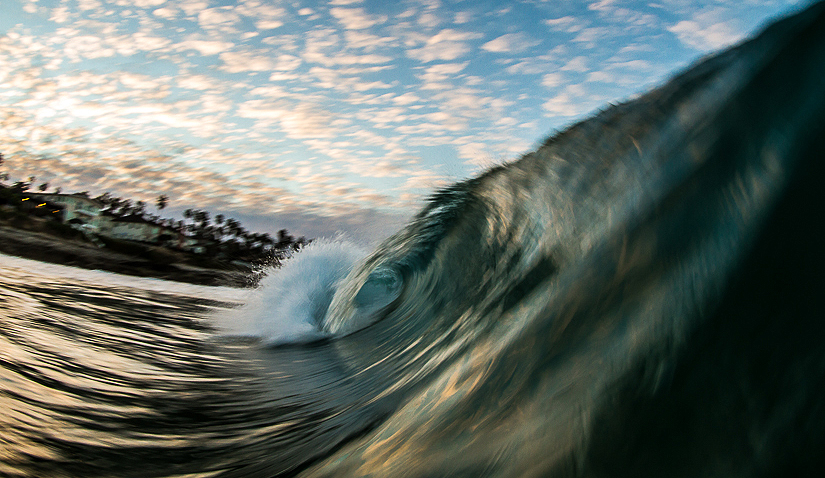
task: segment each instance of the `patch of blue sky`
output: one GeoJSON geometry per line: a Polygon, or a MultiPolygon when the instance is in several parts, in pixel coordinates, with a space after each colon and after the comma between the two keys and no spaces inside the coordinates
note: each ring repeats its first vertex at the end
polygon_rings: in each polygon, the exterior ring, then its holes
{"type": "MultiPolygon", "coordinates": [[[[420,158],[421,163],[427,170],[440,173],[444,170],[445,164],[450,162],[450,160],[456,156],[457,152],[456,148],[450,144],[435,144],[433,145],[422,145],[415,148],[420,158]]],[[[491,157],[490,160],[496,159],[491,157]]]]}
{"type": "Polygon", "coordinates": [[[81,71],[87,71],[99,75],[109,75],[125,73],[131,73],[150,76],[156,78],[172,77],[178,74],[179,69],[177,64],[169,60],[153,58],[153,54],[145,52],[137,52],[128,56],[115,55],[92,58],[85,58],[76,62],[64,62],[59,71],[65,73],[71,73],[81,71]]]}
{"type": "Polygon", "coordinates": [[[3,13],[0,17],[0,32],[4,33],[9,31],[17,25],[21,24],[21,19],[30,17],[30,15],[24,13],[21,5],[15,2],[7,5],[4,3],[2,6],[3,13]]]}

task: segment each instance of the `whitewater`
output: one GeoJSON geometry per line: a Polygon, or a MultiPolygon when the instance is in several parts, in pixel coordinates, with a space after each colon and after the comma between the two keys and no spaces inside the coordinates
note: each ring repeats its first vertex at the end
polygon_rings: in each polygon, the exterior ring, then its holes
{"type": "Polygon", "coordinates": [[[545,140],[537,151],[436,192],[408,225],[373,249],[342,239],[318,240],[268,274],[254,290],[199,286],[76,269],[0,255],[0,475],[12,477],[559,477],[816,476],[823,468],[825,436],[825,254],[822,247],[823,180],[825,168],[825,2],[773,24],[745,43],[700,61],[661,86],[623,104],[613,105],[545,140]]]}

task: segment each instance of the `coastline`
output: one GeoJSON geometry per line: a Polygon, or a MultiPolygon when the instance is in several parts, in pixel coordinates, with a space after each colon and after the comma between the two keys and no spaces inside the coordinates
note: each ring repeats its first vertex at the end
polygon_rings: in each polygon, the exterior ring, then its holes
{"type": "Polygon", "coordinates": [[[240,288],[255,287],[262,275],[250,268],[226,264],[219,268],[208,268],[185,263],[185,255],[167,249],[157,248],[150,249],[149,258],[130,255],[102,248],[88,241],[62,238],[46,233],[22,229],[0,224],[0,253],[38,261],[95,270],[100,270],[141,277],[148,277],[208,286],[226,286],[240,288]]]}

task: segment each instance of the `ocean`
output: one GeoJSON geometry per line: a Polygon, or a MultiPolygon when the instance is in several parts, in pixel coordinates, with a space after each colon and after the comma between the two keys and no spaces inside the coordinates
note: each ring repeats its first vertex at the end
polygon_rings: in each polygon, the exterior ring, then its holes
{"type": "Polygon", "coordinates": [[[372,250],[344,240],[317,240],[251,289],[208,287],[83,270],[0,255],[0,475],[12,477],[545,477],[818,476],[825,464],[825,293],[821,186],[825,165],[825,2],[773,25],[742,45],[702,60],[666,84],[553,135],[533,153],[437,192],[407,226],[372,250]]]}

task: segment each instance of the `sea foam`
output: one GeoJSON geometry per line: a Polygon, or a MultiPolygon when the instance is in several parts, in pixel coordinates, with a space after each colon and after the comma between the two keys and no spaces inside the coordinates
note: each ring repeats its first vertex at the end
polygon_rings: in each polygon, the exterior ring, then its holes
{"type": "Polygon", "coordinates": [[[342,239],[322,239],[313,242],[284,262],[281,268],[271,270],[256,289],[252,292],[242,307],[229,311],[217,318],[219,327],[229,334],[259,338],[264,344],[275,344],[309,342],[328,336],[322,329],[322,322],[338,284],[344,279],[356,263],[367,255],[367,249],[342,239]]]}

